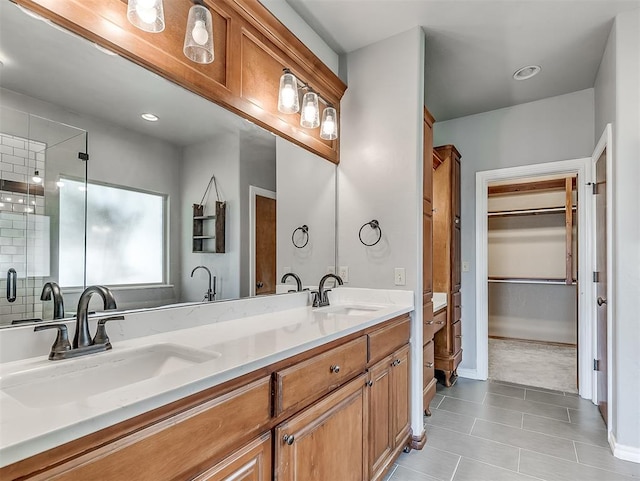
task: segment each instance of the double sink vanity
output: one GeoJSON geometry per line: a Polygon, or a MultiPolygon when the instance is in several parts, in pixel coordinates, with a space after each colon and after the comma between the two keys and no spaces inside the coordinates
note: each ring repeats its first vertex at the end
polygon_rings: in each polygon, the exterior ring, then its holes
{"type": "MultiPolygon", "coordinates": [[[[0,331],[0,409],[1,415],[0,472],[1,479],[237,479],[267,480],[310,479],[381,479],[397,455],[410,444],[409,375],[410,312],[414,310],[413,292],[339,288],[328,294],[329,306],[313,308],[308,292],[126,312],[121,320],[109,321],[108,330],[113,350],[60,361],[46,359],[53,331],[33,332],[33,325],[0,331]],[[10,348],[21,337],[21,352],[10,348]]],[[[95,332],[98,316],[89,319],[91,333],[95,332]]],[[[66,320],[70,331],[75,321],[66,320]]]]}

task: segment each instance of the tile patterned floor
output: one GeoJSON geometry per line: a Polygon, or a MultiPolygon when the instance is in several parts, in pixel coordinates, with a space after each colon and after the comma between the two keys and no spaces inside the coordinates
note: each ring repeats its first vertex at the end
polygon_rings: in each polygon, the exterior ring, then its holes
{"type": "Polygon", "coordinates": [[[613,457],[608,446],[606,429],[597,409],[593,404],[572,394],[497,381],[486,382],[461,379],[449,389],[438,384],[438,391],[432,405],[432,417],[424,417],[428,443],[423,450],[402,454],[384,481],[627,481],[640,479],[640,464],[623,461],[613,457]]]}

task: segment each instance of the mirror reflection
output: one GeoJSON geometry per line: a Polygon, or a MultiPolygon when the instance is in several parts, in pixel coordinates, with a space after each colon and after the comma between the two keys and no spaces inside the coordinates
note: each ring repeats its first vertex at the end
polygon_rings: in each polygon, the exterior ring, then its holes
{"type": "Polygon", "coordinates": [[[79,295],[86,286],[100,284],[112,288],[120,310],[287,292],[297,288],[293,276],[280,286],[284,273],[295,272],[305,287],[314,285],[335,263],[335,165],[116,55],[111,55],[88,41],[23,12],[8,1],[0,7],[1,82],[0,101],[1,192],[0,209],[0,325],[6,326],[16,322],[54,318],[54,302],[40,300],[43,284],[53,281],[62,288],[66,318],[74,315],[79,295]],[[300,226],[308,226],[301,239],[300,226]]]}

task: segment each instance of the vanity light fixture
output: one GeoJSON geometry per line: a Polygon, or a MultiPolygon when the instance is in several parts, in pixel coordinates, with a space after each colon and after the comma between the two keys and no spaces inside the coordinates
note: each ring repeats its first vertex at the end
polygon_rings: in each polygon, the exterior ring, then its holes
{"type": "Polygon", "coordinates": [[[136,27],[144,31],[154,33],[162,32],[165,27],[163,4],[162,0],[128,0],[127,17],[130,23],[136,27]]]}
{"type": "Polygon", "coordinates": [[[530,65],[521,68],[514,72],[513,76],[514,80],[526,80],[531,78],[536,75],[541,71],[541,67],[537,65],[530,65]]]}
{"type": "Polygon", "coordinates": [[[150,122],[155,122],[159,120],[159,117],[151,113],[144,113],[140,116],[145,120],[146,120],[150,122]]]}
{"type": "Polygon", "coordinates": [[[325,140],[334,140],[338,138],[338,121],[336,109],[311,88],[308,84],[298,79],[288,68],[284,68],[283,73],[280,79],[278,99],[278,111],[284,113],[290,114],[300,112],[300,126],[307,128],[315,128],[320,127],[320,137],[325,140]],[[322,113],[322,124],[320,118],[319,100],[326,105],[322,113]],[[300,106],[298,89],[306,90],[300,106]]]}
{"type": "Polygon", "coordinates": [[[42,178],[40,177],[39,172],[40,171],[36,170],[32,179],[35,184],[39,184],[42,182],[42,178]]]}
{"type": "Polygon", "coordinates": [[[213,32],[212,23],[212,16],[210,12],[206,7],[199,3],[195,3],[189,11],[185,35],[183,51],[186,57],[197,63],[206,64],[213,62],[214,58],[213,32]]]}

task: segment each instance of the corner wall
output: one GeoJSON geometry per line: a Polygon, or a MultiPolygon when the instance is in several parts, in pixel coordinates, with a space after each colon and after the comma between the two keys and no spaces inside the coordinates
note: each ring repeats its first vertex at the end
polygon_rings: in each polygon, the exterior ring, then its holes
{"type": "Polygon", "coordinates": [[[350,286],[386,289],[404,289],[414,291],[416,308],[413,318],[411,363],[412,428],[415,437],[424,432],[422,414],[422,315],[420,307],[422,300],[422,278],[418,275],[422,264],[422,144],[424,61],[424,31],[417,27],[409,31],[368,46],[347,55],[349,86],[341,103],[341,161],[338,167],[338,265],[349,267],[350,286]],[[380,243],[373,247],[366,247],[358,240],[358,229],[373,218],[379,221],[383,234],[380,243]],[[406,271],[406,286],[394,285],[394,271],[395,267],[404,267],[406,271]]]}
{"type": "Polygon", "coordinates": [[[475,289],[475,241],[476,237],[475,214],[475,178],[477,172],[495,169],[571,159],[591,157],[594,145],[593,133],[594,125],[594,89],[587,89],[582,91],[443,122],[436,122],[434,126],[434,145],[454,144],[461,154],[461,205],[462,262],[468,262],[471,270],[462,273],[462,304],[463,358],[460,369],[476,370],[476,331],[475,312],[476,306],[475,289]]]}

